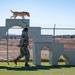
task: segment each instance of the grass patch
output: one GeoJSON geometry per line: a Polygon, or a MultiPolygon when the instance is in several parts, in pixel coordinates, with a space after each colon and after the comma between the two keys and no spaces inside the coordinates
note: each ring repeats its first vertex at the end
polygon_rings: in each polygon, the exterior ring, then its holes
{"type": "Polygon", "coordinates": [[[0,75],[75,75],[75,66],[67,66],[63,65],[63,63],[60,64],[62,65],[57,66],[53,66],[51,65],[47,62],[42,62],[41,66],[37,66],[33,65],[33,63],[32,62],[28,63],[32,66],[28,67],[24,67],[24,62],[18,62],[18,65],[17,66],[12,62],[11,61],[9,66],[6,62],[0,62],[0,75]]]}

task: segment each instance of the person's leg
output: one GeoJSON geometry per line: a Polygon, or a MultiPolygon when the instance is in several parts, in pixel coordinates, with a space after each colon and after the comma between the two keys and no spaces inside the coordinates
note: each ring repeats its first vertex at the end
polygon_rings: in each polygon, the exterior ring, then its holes
{"type": "Polygon", "coordinates": [[[28,63],[30,58],[30,54],[28,49],[25,54],[25,66],[30,66],[28,63]]]}
{"type": "Polygon", "coordinates": [[[14,61],[15,65],[17,65],[17,61],[19,61],[24,55],[22,52],[14,61]]]}
{"type": "Polygon", "coordinates": [[[20,47],[20,54],[14,61],[14,62],[17,66],[17,61],[18,61],[24,56],[26,55],[23,53],[23,51],[24,47],[20,47]]]}

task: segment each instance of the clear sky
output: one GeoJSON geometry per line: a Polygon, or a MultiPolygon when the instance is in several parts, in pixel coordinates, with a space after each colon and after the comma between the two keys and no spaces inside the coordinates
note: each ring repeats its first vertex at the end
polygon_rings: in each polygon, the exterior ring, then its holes
{"type": "MultiPolygon", "coordinates": [[[[11,10],[16,11],[26,11],[30,12],[30,19],[29,17],[30,21],[30,26],[37,26],[49,28],[50,27],[54,27],[54,24],[56,24],[56,27],[65,27],[63,28],[68,27],[75,28],[75,0],[0,0],[0,26],[5,26],[5,22],[6,18],[11,18],[9,17],[13,14],[9,11],[11,10]]],[[[27,16],[26,18],[28,18],[27,16]]]]}

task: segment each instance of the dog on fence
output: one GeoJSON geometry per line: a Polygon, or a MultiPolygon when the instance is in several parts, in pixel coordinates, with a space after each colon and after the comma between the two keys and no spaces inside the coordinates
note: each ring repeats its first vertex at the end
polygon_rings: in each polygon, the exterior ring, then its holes
{"type": "Polygon", "coordinates": [[[15,20],[17,16],[20,16],[24,19],[25,16],[31,17],[30,16],[29,12],[24,12],[26,11],[20,12],[9,10],[14,14],[10,17],[12,18],[13,16],[15,20]]]}

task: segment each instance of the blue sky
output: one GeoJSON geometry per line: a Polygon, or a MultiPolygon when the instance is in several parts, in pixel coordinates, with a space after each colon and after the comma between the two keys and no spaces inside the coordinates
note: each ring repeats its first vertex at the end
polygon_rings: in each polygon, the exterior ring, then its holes
{"type": "Polygon", "coordinates": [[[30,19],[30,26],[35,26],[46,27],[46,28],[50,27],[54,27],[54,24],[56,24],[56,27],[65,27],[63,28],[68,27],[75,28],[75,0],[0,0],[0,24],[1,26],[5,26],[5,22],[6,18],[11,18],[9,17],[13,14],[9,11],[11,10],[16,11],[26,11],[30,12],[30,16],[31,14],[30,18],[26,17],[28,19],[30,19]]]}

